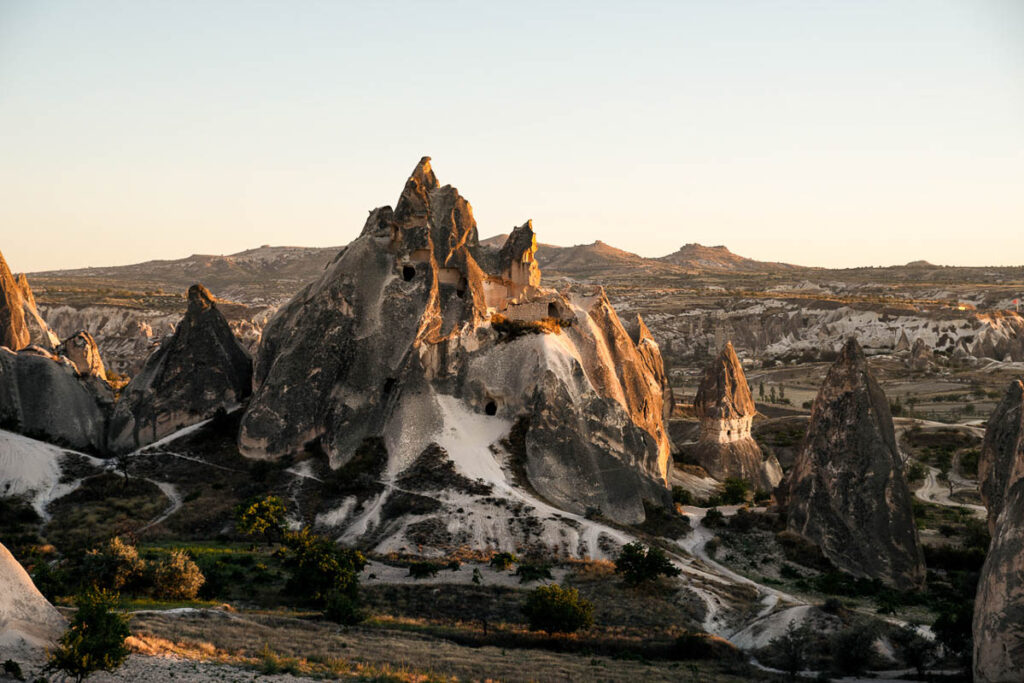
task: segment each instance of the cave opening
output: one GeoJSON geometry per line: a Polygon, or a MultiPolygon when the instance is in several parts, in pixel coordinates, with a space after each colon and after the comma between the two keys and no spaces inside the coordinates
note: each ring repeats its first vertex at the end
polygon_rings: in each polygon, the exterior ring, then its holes
{"type": "Polygon", "coordinates": [[[558,318],[558,311],[557,306],[552,302],[547,305],[547,317],[552,318],[558,318]]]}
{"type": "Polygon", "coordinates": [[[486,403],[485,408],[485,413],[490,416],[496,415],[497,411],[497,406],[495,401],[491,400],[486,403]]]}
{"type": "Polygon", "coordinates": [[[405,281],[410,281],[414,278],[416,274],[416,270],[414,266],[409,264],[405,264],[402,269],[402,276],[405,281]]]}

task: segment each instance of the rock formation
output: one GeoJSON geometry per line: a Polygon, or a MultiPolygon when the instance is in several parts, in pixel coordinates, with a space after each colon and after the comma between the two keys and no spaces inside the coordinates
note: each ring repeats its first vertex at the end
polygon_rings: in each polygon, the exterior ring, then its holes
{"type": "Polygon", "coordinates": [[[895,345],[894,350],[895,354],[908,354],[911,350],[911,345],[905,329],[900,329],[900,335],[895,345]]]}
{"type": "Polygon", "coordinates": [[[433,443],[445,449],[462,475],[506,488],[513,480],[557,506],[580,513],[595,509],[620,522],[638,522],[645,518],[644,501],[667,502],[668,441],[664,425],[664,384],[656,343],[631,339],[600,287],[557,291],[541,288],[532,223],[516,228],[499,249],[480,244],[470,204],[451,186],[441,187],[425,157],[410,176],[394,210],[387,206],[371,212],[360,236],[339,253],[320,278],[303,289],[268,322],[256,361],[254,395],[241,424],[240,449],[251,458],[275,459],[312,447],[325,453],[334,469],[347,464],[364,444],[380,442],[382,497],[364,508],[356,533],[373,528],[381,502],[396,494],[392,483],[433,443]]]}
{"type": "Polygon", "coordinates": [[[852,337],[844,346],[815,399],[807,435],[788,482],[788,528],[815,544],[835,566],[856,576],[875,578],[903,590],[920,586],[925,578],[923,556],[913,518],[910,495],[904,476],[887,399],[869,369],[860,345],[852,337]]]}
{"type": "Polygon", "coordinates": [[[638,314],[632,324],[625,324],[626,329],[650,372],[662,387],[662,411],[664,423],[667,425],[675,406],[675,399],[665,371],[665,366],[659,346],[640,315],[638,314]]]}
{"type": "Polygon", "coordinates": [[[1019,681],[1024,673],[1024,452],[1022,414],[1024,399],[1024,383],[1018,380],[1011,384],[1006,396],[989,419],[979,470],[983,497],[988,508],[992,540],[979,579],[973,623],[974,643],[974,680],[980,683],[1007,683],[1019,681]]]}
{"type": "Polygon", "coordinates": [[[232,408],[251,393],[252,359],[233,333],[209,291],[197,283],[188,290],[188,309],[171,337],[149,356],[142,370],[125,388],[111,420],[109,444],[112,450],[121,451],[139,447],[157,440],[177,430],[210,417],[220,408],[232,408]]]}
{"type": "Polygon", "coordinates": [[[715,479],[737,478],[748,482],[752,488],[770,492],[777,486],[782,477],[782,469],[774,456],[764,455],[751,434],[751,425],[756,411],[741,364],[732,345],[729,341],[714,362],[708,368],[699,386],[694,403],[694,409],[700,421],[700,434],[697,445],[691,450],[691,456],[715,479]]]}
{"type": "Polygon", "coordinates": [[[0,648],[17,648],[21,646],[38,647],[52,647],[63,632],[65,625],[63,617],[39,591],[26,571],[7,549],[0,543],[0,648]]]}
{"type": "Polygon", "coordinates": [[[100,355],[98,347],[92,335],[85,331],[81,331],[62,341],[57,350],[58,354],[64,356],[73,363],[80,375],[90,375],[106,381],[106,374],[104,365],[100,355]]]}
{"type": "Polygon", "coordinates": [[[910,358],[908,362],[910,369],[917,371],[924,371],[934,368],[934,354],[932,350],[923,339],[919,338],[915,340],[910,353],[910,358]]]}
{"type": "Polygon", "coordinates": [[[1010,385],[1004,397],[989,418],[978,466],[978,476],[983,504],[987,507],[989,532],[994,535],[996,521],[1003,507],[1005,495],[1011,483],[1024,475],[1024,382],[1015,379],[1010,385]]]}
{"type": "Polygon", "coordinates": [[[20,274],[16,277],[12,274],[1,253],[0,256],[0,345],[16,351],[29,345],[37,345],[49,351],[54,350],[58,343],[57,337],[50,329],[37,310],[35,300],[25,274],[20,274]]]}
{"type": "Polygon", "coordinates": [[[39,439],[82,450],[100,452],[104,451],[107,418],[112,400],[109,386],[95,377],[79,374],[74,364],[37,346],[29,346],[16,353],[0,346],[0,427],[39,439]]]}

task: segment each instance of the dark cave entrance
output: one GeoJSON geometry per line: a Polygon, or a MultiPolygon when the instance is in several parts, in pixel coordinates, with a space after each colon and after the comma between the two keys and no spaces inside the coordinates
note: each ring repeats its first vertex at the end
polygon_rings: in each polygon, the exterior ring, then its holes
{"type": "Polygon", "coordinates": [[[489,416],[495,416],[497,412],[497,406],[495,401],[491,400],[486,403],[485,408],[485,413],[489,416]]]}
{"type": "Polygon", "coordinates": [[[416,274],[416,270],[414,266],[409,264],[405,264],[402,269],[402,276],[405,281],[410,281],[414,278],[416,274]]]}

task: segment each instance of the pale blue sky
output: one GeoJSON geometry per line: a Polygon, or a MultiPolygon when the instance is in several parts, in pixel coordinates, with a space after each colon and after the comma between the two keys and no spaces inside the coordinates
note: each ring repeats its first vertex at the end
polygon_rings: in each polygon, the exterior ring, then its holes
{"type": "Polygon", "coordinates": [[[784,2],[285,2],[0,0],[0,247],[14,271],[115,264],[201,253],[228,253],[263,244],[342,245],[357,235],[370,208],[393,203],[419,156],[430,155],[441,182],[455,184],[471,202],[484,237],[533,218],[541,241],[565,245],[599,240],[649,256],[663,255],[688,242],[721,244],[752,258],[831,266],[894,264],[920,258],[951,264],[1024,264],[1024,2],[1017,0],[871,0],[784,2]]]}

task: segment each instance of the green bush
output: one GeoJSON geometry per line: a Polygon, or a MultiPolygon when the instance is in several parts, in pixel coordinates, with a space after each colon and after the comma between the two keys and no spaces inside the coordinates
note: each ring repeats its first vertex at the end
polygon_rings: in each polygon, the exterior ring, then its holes
{"type": "Polygon", "coordinates": [[[655,579],[660,576],[673,577],[681,574],[681,570],[672,563],[661,549],[657,547],[646,547],[638,541],[624,546],[615,563],[615,572],[622,574],[626,583],[635,586],[655,579]]]}
{"type": "Polygon", "coordinates": [[[331,591],[325,598],[324,616],[329,620],[344,625],[354,625],[363,621],[366,617],[359,607],[359,600],[354,596],[342,591],[331,591]]]}
{"type": "Polygon", "coordinates": [[[716,650],[707,634],[686,632],[676,638],[672,650],[673,659],[688,660],[704,660],[717,658],[716,650]]]}
{"type": "Polygon", "coordinates": [[[20,664],[12,659],[8,659],[4,661],[2,666],[5,677],[9,677],[19,681],[25,681],[20,664]]]}
{"type": "Polygon", "coordinates": [[[159,599],[168,600],[194,600],[205,581],[204,575],[196,564],[184,550],[173,550],[167,558],[149,563],[148,572],[153,596],[159,599]]]}
{"type": "Polygon", "coordinates": [[[50,656],[46,670],[59,672],[79,682],[99,671],[113,672],[128,658],[129,651],[124,642],[130,633],[127,618],[112,611],[117,599],[115,594],[95,589],[91,589],[75,599],[77,610],[67,630],[61,638],[58,647],[50,656]]]}
{"type": "Polygon", "coordinates": [[[82,578],[85,585],[111,591],[139,592],[145,585],[145,562],[140,557],[136,548],[132,545],[115,536],[102,545],[87,552],[82,561],[82,578]]]}
{"type": "Polygon", "coordinates": [[[433,577],[437,575],[443,566],[439,564],[431,562],[413,562],[408,566],[409,571],[408,575],[416,579],[420,579],[433,577]]]}
{"type": "Polygon", "coordinates": [[[528,620],[530,630],[536,631],[540,630],[550,633],[569,633],[590,627],[593,623],[593,607],[590,602],[580,597],[578,591],[573,588],[566,588],[554,584],[538,587],[532,591],[522,607],[522,611],[528,620]]]}
{"type": "Polygon", "coordinates": [[[867,623],[855,624],[833,634],[830,640],[830,649],[834,668],[841,674],[860,674],[869,669],[875,656],[874,643],[877,637],[877,631],[873,625],[867,623]]]}
{"type": "Polygon", "coordinates": [[[703,525],[709,528],[713,528],[720,527],[725,525],[725,518],[723,513],[715,507],[711,507],[705,514],[703,521],[703,525]]]}
{"type": "Polygon", "coordinates": [[[745,504],[750,487],[747,481],[736,478],[727,478],[724,482],[724,489],[721,498],[724,504],[731,505],[745,504]]]}
{"type": "Polygon", "coordinates": [[[355,598],[358,594],[359,574],[366,565],[366,560],[360,551],[340,547],[331,540],[313,533],[304,527],[301,531],[287,533],[283,540],[283,546],[277,553],[291,574],[286,584],[286,590],[294,595],[308,597],[314,604],[323,605],[329,594],[337,591],[355,598]]]}
{"type": "Polygon", "coordinates": [[[235,511],[236,529],[239,533],[249,536],[261,536],[268,545],[283,535],[286,508],[282,500],[276,496],[266,496],[262,498],[255,498],[238,506],[235,511]]]}
{"type": "Polygon", "coordinates": [[[789,676],[790,680],[796,680],[799,673],[806,667],[811,643],[812,630],[805,621],[798,626],[795,620],[789,623],[784,633],[771,639],[768,644],[768,648],[771,654],[771,663],[789,676]]]}
{"type": "Polygon", "coordinates": [[[672,489],[672,496],[675,503],[686,506],[693,505],[694,501],[692,493],[688,490],[679,486],[674,486],[672,489]]]}
{"type": "Polygon", "coordinates": [[[490,560],[490,566],[500,571],[507,571],[512,565],[518,561],[517,557],[513,554],[509,552],[501,552],[495,554],[490,560]]]}

